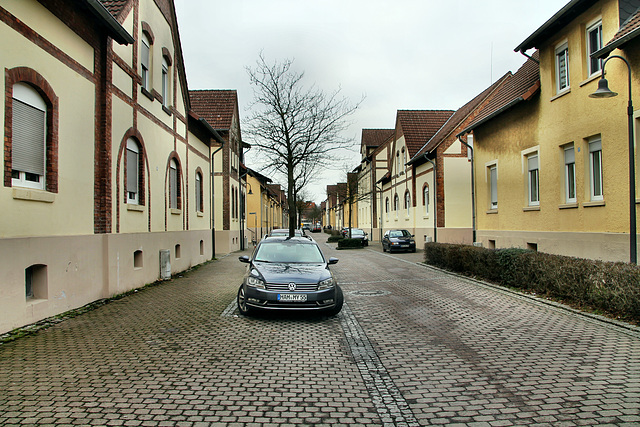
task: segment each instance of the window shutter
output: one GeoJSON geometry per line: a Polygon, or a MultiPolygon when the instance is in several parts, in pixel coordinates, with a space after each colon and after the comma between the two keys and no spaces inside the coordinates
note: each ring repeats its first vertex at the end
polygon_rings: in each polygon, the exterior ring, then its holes
{"type": "Polygon", "coordinates": [[[574,148],[568,148],[566,149],[565,150],[565,164],[568,164],[575,163],[575,153],[574,148]]]}
{"type": "Polygon", "coordinates": [[[44,176],[45,154],[45,112],[22,102],[14,98],[13,103],[12,146],[12,169],[44,176]]]}
{"type": "Polygon", "coordinates": [[[538,156],[529,156],[528,159],[528,170],[530,171],[537,170],[538,168],[538,156]]]}
{"type": "Polygon", "coordinates": [[[148,44],[144,40],[141,44],[141,63],[143,67],[147,70],[149,70],[150,49],[148,44]]]}
{"type": "Polygon", "coordinates": [[[138,178],[139,168],[138,153],[132,150],[127,149],[127,191],[133,193],[138,193],[138,178]]]}

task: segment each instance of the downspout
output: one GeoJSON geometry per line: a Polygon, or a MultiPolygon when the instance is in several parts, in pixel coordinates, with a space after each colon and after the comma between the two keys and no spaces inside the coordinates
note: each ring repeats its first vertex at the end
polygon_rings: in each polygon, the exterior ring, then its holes
{"type": "Polygon", "coordinates": [[[436,175],[437,173],[436,164],[432,160],[427,157],[427,153],[425,153],[424,158],[432,165],[433,169],[433,174],[434,196],[434,238],[433,242],[437,242],[437,213],[438,209],[437,202],[437,179],[436,175]]]}
{"type": "Polygon", "coordinates": [[[474,163],[475,165],[474,152],[473,147],[466,142],[462,138],[461,134],[458,139],[464,145],[471,151],[471,179],[472,213],[472,243],[476,243],[476,219],[475,196],[475,170],[474,163]]]}
{"type": "Polygon", "coordinates": [[[522,55],[529,59],[538,64],[540,64],[539,60],[537,60],[531,56],[527,54],[525,53],[527,52],[520,50],[522,51],[519,51],[522,55]]]}
{"type": "Polygon", "coordinates": [[[217,142],[220,143],[220,147],[212,153],[211,157],[210,170],[210,187],[211,191],[210,204],[210,222],[212,233],[212,259],[215,258],[215,234],[214,211],[215,204],[214,203],[214,160],[215,156],[224,146],[224,140],[210,125],[205,119],[201,118],[200,117],[199,121],[214,137],[217,142]]]}

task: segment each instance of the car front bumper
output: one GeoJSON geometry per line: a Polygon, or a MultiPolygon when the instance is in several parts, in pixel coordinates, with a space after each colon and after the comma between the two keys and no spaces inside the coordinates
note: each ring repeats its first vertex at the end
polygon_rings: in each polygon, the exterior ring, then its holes
{"type": "Polygon", "coordinates": [[[336,302],[336,287],[319,291],[305,292],[270,291],[245,285],[245,292],[246,304],[252,308],[286,310],[319,310],[328,309],[334,306],[336,302]]]}

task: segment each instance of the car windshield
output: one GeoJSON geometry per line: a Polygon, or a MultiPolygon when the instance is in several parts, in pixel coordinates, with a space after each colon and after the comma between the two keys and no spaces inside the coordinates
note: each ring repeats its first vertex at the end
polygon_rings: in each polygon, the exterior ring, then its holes
{"type": "Polygon", "coordinates": [[[406,230],[393,230],[389,232],[389,237],[411,237],[411,234],[406,230]]]}
{"type": "Polygon", "coordinates": [[[258,262],[283,263],[324,263],[324,259],[318,245],[311,243],[290,241],[290,242],[277,241],[273,242],[264,241],[258,248],[254,260],[258,262]]]}
{"type": "MultiPolygon", "coordinates": [[[[289,230],[287,229],[275,229],[270,232],[270,236],[288,236],[289,234],[289,230]]],[[[302,236],[302,234],[300,230],[296,229],[294,231],[294,235],[297,236],[302,236]]]]}
{"type": "Polygon", "coordinates": [[[352,235],[364,235],[364,231],[360,229],[352,229],[351,232],[352,235]]]}

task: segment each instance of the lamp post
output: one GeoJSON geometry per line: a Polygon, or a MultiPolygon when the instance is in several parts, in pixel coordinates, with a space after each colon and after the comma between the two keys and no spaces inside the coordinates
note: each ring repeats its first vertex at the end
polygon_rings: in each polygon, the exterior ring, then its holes
{"type": "Polygon", "coordinates": [[[608,82],[605,78],[605,67],[608,61],[613,58],[621,59],[626,65],[628,69],[628,91],[629,91],[627,112],[628,118],[629,182],[630,226],[630,262],[637,265],[637,246],[635,192],[635,162],[633,134],[633,111],[632,100],[631,77],[631,67],[628,61],[624,57],[616,55],[611,55],[602,63],[602,76],[598,83],[598,90],[588,96],[592,98],[609,98],[619,95],[608,88],[608,82]]]}

